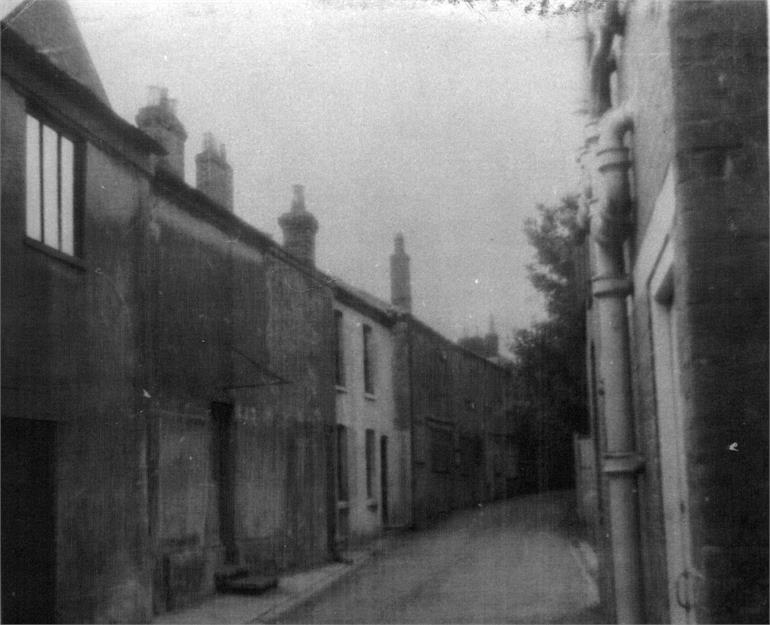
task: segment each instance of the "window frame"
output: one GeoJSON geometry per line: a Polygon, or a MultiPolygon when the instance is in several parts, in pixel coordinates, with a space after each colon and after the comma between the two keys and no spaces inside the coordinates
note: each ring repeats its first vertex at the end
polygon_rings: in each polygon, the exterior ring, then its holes
{"type": "Polygon", "coordinates": [[[365,431],[365,479],[366,495],[367,499],[372,499],[375,497],[374,492],[376,464],[376,438],[374,429],[367,428],[365,431]]]}
{"type": "Polygon", "coordinates": [[[345,351],[344,328],[344,316],[342,310],[334,309],[333,331],[334,333],[334,362],[335,386],[339,388],[345,388],[346,384],[345,365],[345,351]]]}
{"type": "Polygon", "coordinates": [[[336,493],[338,502],[348,502],[350,497],[349,468],[349,456],[348,452],[349,438],[349,430],[345,425],[337,424],[336,429],[336,465],[337,474],[336,493]]]}
{"type": "Polygon", "coordinates": [[[373,337],[373,330],[371,326],[367,324],[362,324],[362,348],[363,370],[364,393],[369,396],[374,396],[375,392],[374,344],[373,337]]]}
{"type": "Polygon", "coordinates": [[[33,247],[63,260],[77,263],[83,257],[83,244],[82,207],[84,194],[85,162],[85,141],[72,129],[32,103],[28,103],[25,112],[24,177],[24,240],[33,247]],[[56,207],[56,241],[50,241],[46,236],[46,212],[44,191],[46,183],[44,136],[46,128],[54,134],[56,139],[56,207]],[[29,217],[30,212],[29,199],[30,183],[29,178],[31,162],[28,151],[29,143],[30,121],[34,121],[38,124],[37,135],[38,144],[37,167],[37,176],[38,180],[37,201],[39,205],[39,223],[33,224],[39,228],[39,233],[32,232],[29,217]],[[71,204],[70,209],[71,251],[67,249],[64,239],[64,207],[62,193],[62,153],[63,139],[69,142],[72,148],[71,204]]]}

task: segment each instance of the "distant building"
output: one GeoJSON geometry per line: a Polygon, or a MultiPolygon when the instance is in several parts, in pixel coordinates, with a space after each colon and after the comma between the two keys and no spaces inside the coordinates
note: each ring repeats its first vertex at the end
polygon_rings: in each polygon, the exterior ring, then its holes
{"type": "Polygon", "coordinates": [[[489,330],[485,335],[464,336],[458,340],[458,345],[470,351],[501,365],[507,365],[512,362],[501,356],[499,352],[499,336],[495,328],[494,318],[490,315],[489,330]]]}
{"type": "MultiPolygon", "coordinates": [[[[453,343],[403,309],[394,326],[394,350],[396,405],[402,421],[409,424],[411,437],[413,525],[422,527],[452,510],[512,495],[517,491],[519,475],[517,442],[515,436],[517,422],[513,407],[511,370],[453,343]]],[[[392,302],[396,307],[406,299],[403,294],[411,294],[411,284],[405,283],[410,273],[392,261],[392,302]]],[[[393,257],[406,259],[403,236],[397,235],[393,257]]]]}
{"type": "Polygon", "coordinates": [[[767,24],[766,3],[752,0],[711,2],[682,0],[675,2],[608,2],[589,32],[589,93],[592,114],[582,159],[585,175],[582,215],[587,237],[583,244],[591,275],[587,309],[587,363],[592,420],[592,435],[579,440],[579,496],[584,516],[592,522],[599,550],[602,592],[617,622],[768,622],[768,287],[767,24]]]}

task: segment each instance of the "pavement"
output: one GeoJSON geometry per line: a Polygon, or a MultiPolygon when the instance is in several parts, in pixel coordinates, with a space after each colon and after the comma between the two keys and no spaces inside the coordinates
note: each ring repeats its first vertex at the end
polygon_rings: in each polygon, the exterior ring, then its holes
{"type": "Polygon", "coordinates": [[[257,596],[251,596],[235,594],[219,594],[207,599],[202,602],[184,609],[159,615],[153,620],[153,624],[186,624],[190,623],[227,624],[272,623],[288,612],[296,609],[309,600],[317,596],[348,575],[352,574],[370,559],[387,548],[390,541],[387,535],[358,549],[344,552],[340,562],[334,562],[304,571],[286,574],[280,577],[277,587],[257,596]]]}
{"type": "Polygon", "coordinates": [[[218,595],[188,609],[160,615],[153,623],[594,623],[604,622],[596,582],[596,557],[590,545],[564,529],[561,523],[571,503],[572,493],[567,491],[520,497],[453,513],[427,530],[392,534],[375,541],[361,549],[344,554],[345,560],[279,578],[278,587],[259,596],[218,595]]]}

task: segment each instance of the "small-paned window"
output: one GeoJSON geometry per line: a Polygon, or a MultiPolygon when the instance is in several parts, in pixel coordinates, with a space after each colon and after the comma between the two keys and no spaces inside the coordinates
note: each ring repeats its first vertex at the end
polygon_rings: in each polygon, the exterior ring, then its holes
{"type": "Polygon", "coordinates": [[[26,224],[25,231],[27,236],[61,252],[70,255],[76,255],[75,200],[75,143],[53,128],[28,113],[26,123],[26,224]]]}
{"type": "Polygon", "coordinates": [[[371,429],[366,429],[365,434],[365,455],[366,477],[366,494],[367,498],[372,498],[374,491],[374,478],[375,456],[375,432],[371,429]]]}
{"type": "Polygon", "coordinates": [[[341,387],[345,385],[345,374],[344,365],[345,365],[344,354],[343,313],[338,310],[334,310],[334,332],[335,366],[335,384],[341,387]]]}
{"type": "Polygon", "coordinates": [[[337,442],[337,499],[344,502],[349,500],[348,481],[348,429],[343,425],[336,425],[337,442]]]}
{"type": "Polygon", "coordinates": [[[364,387],[365,393],[374,394],[373,348],[372,331],[371,327],[367,325],[363,325],[363,359],[364,387]]]}

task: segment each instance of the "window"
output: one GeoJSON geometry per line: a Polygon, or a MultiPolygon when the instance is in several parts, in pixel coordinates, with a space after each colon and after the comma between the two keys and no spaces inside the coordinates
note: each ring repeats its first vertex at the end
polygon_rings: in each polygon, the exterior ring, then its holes
{"type": "Polygon", "coordinates": [[[337,499],[340,501],[348,501],[349,494],[348,493],[348,438],[347,428],[343,425],[336,425],[337,441],[337,499]]]}
{"type": "Polygon", "coordinates": [[[75,146],[72,141],[54,129],[28,113],[26,128],[26,232],[27,236],[61,252],[71,255],[76,253],[74,202],[75,198],[75,146]]]}
{"type": "Polygon", "coordinates": [[[363,359],[364,387],[365,393],[374,394],[373,355],[372,332],[371,326],[363,325],[363,359]]]}
{"type": "Polygon", "coordinates": [[[334,337],[335,371],[335,384],[338,386],[345,386],[344,355],[343,317],[342,311],[334,310],[334,337]]]}
{"type": "Polygon", "coordinates": [[[366,477],[366,494],[367,498],[373,498],[374,488],[375,445],[375,432],[371,429],[366,429],[365,434],[365,455],[366,477]]]}

